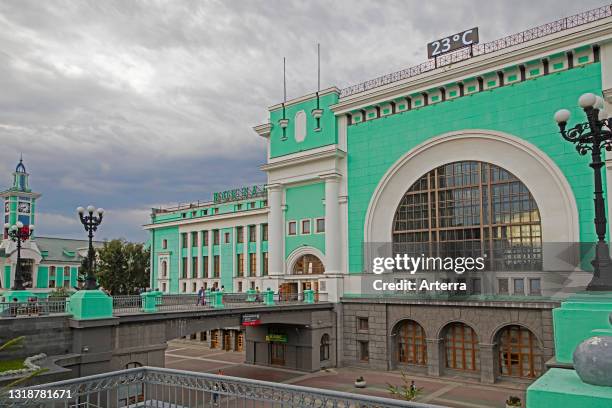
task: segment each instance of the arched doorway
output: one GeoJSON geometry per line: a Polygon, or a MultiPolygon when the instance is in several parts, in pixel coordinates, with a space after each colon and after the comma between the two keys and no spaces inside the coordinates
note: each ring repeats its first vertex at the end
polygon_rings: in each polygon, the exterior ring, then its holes
{"type": "Polygon", "coordinates": [[[321,338],[320,345],[320,362],[327,361],[329,361],[330,357],[330,338],[329,334],[325,333],[321,338]]]}
{"type": "Polygon", "coordinates": [[[479,370],[478,338],[473,328],[468,325],[461,322],[454,322],[448,324],[443,331],[443,335],[445,350],[445,364],[447,368],[456,370],[467,371],[475,371],[479,370]]]}
{"type": "Polygon", "coordinates": [[[325,270],[323,263],[317,256],[310,254],[306,254],[301,256],[294,262],[292,270],[292,275],[302,275],[323,274],[325,270]]]}
{"type": "Polygon", "coordinates": [[[500,329],[496,335],[496,340],[498,351],[499,375],[504,376],[526,378],[532,379],[537,377],[542,374],[543,359],[542,352],[539,341],[533,333],[528,329],[522,326],[516,325],[509,325],[500,329]]]}
{"type": "Polygon", "coordinates": [[[427,365],[427,349],[425,332],[422,326],[413,320],[401,320],[395,327],[393,331],[396,353],[395,357],[398,364],[402,364],[423,366],[427,365]]]}
{"type": "Polygon", "coordinates": [[[318,256],[312,253],[312,249],[304,248],[294,252],[289,258],[289,263],[288,268],[291,274],[291,280],[284,283],[279,287],[280,300],[294,300],[301,299],[305,290],[313,290],[315,293],[315,299],[318,300],[319,285],[318,276],[325,274],[325,267],[322,259],[318,256]]]}
{"type": "Polygon", "coordinates": [[[478,161],[458,161],[437,167],[422,176],[407,190],[396,209],[392,229],[392,238],[395,253],[422,254],[443,257],[485,257],[486,270],[542,270],[542,233],[540,213],[534,198],[524,183],[511,173],[496,165],[478,161]]]}

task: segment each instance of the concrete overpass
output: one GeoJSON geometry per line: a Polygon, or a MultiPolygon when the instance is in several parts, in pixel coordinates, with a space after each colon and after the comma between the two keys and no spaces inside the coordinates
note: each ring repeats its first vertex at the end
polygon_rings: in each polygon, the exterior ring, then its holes
{"type": "MultiPolygon", "coordinates": [[[[246,361],[266,365],[269,359],[265,345],[268,331],[283,328],[287,333],[286,346],[300,349],[299,356],[294,356],[291,367],[307,371],[318,370],[320,336],[327,333],[334,343],[330,348],[335,351],[336,327],[336,314],[334,304],[325,302],[308,304],[301,302],[287,302],[271,305],[257,303],[227,305],[223,308],[202,307],[184,304],[176,310],[165,310],[149,313],[142,312],[135,308],[117,306],[113,317],[105,319],[78,320],[65,313],[0,318],[0,337],[2,341],[20,336],[26,336],[23,348],[16,351],[0,353],[0,358],[13,358],[44,353],[57,365],[49,364],[50,372],[40,378],[47,381],[64,379],[123,369],[129,366],[164,366],[164,355],[168,341],[202,331],[240,326],[244,315],[259,315],[258,326],[246,327],[246,361]]],[[[335,364],[336,357],[334,352],[333,359],[335,364]]]]}

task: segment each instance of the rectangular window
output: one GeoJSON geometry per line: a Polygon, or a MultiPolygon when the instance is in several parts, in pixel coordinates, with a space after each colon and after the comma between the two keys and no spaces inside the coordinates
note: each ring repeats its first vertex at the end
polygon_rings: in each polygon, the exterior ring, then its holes
{"type": "MultiPolygon", "coordinates": [[[[56,286],[56,268],[55,266],[51,266],[49,270],[49,287],[51,288],[55,288],[56,286]]],[[[9,286],[7,285],[7,287],[11,287],[9,286]]]]}
{"type": "Polygon", "coordinates": [[[224,235],[224,242],[225,244],[229,244],[230,242],[230,233],[228,232],[227,231],[224,235]]]}
{"type": "Polygon", "coordinates": [[[255,225],[251,225],[248,227],[249,235],[249,242],[256,242],[256,227],[255,225]]]}
{"type": "Polygon", "coordinates": [[[239,277],[243,277],[244,275],[244,254],[237,254],[237,261],[236,259],[237,265],[237,276],[239,277]]]}
{"type": "Polygon", "coordinates": [[[214,230],[213,233],[213,245],[219,245],[220,241],[220,234],[219,230],[214,230]]]}
{"type": "Polygon", "coordinates": [[[64,288],[70,288],[70,280],[64,280],[63,285],[64,288]]]}
{"type": "Polygon", "coordinates": [[[268,254],[269,253],[265,252],[263,254],[263,266],[262,275],[267,276],[268,274],[268,254]]]}
{"type": "Polygon", "coordinates": [[[165,292],[166,292],[167,288],[166,283],[162,283],[162,291],[165,292]]]}
{"type": "Polygon", "coordinates": [[[288,224],[288,235],[296,235],[297,233],[297,223],[294,221],[290,221],[288,224]]]}
{"type": "Polygon", "coordinates": [[[195,231],[193,232],[192,233],[192,247],[197,247],[198,245],[198,233],[199,232],[195,231]]]}
{"type": "Polygon", "coordinates": [[[192,257],[192,268],[191,277],[193,278],[197,278],[199,277],[198,272],[199,274],[198,267],[198,257],[192,257]]]}
{"type": "Polygon", "coordinates": [[[242,292],[243,290],[243,283],[244,282],[240,281],[238,283],[238,292],[242,292]]]}
{"type": "Polygon", "coordinates": [[[184,292],[185,293],[187,289],[187,283],[185,282],[183,282],[182,287],[182,292],[184,292]]]}
{"type": "Polygon", "coordinates": [[[254,209],[255,207],[255,202],[250,202],[249,204],[249,208],[254,209]]]}
{"type": "Polygon", "coordinates": [[[251,281],[250,283],[250,287],[253,291],[255,288],[255,281],[251,281]]]}
{"type": "Polygon", "coordinates": [[[255,253],[250,253],[249,256],[249,276],[252,277],[256,276],[256,266],[257,258],[255,253]]]}
{"type": "Polygon", "coordinates": [[[183,257],[182,260],[182,275],[181,275],[183,279],[187,278],[188,261],[187,257],[183,257]]]}
{"type": "Polygon", "coordinates": [[[192,291],[193,293],[197,292],[197,284],[198,283],[194,282],[192,284],[192,291]]]}
{"type": "Polygon", "coordinates": [[[209,270],[209,257],[207,256],[203,256],[203,278],[208,278],[209,270]]]}
{"type": "Polygon", "coordinates": [[[244,229],[242,226],[238,226],[237,228],[236,226],[236,239],[237,243],[243,243],[244,241],[244,229]]]}
{"type": "Polygon", "coordinates": [[[302,234],[310,234],[310,220],[302,220],[301,223],[301,229],[302,234]]]}
{"type": "Polygon", "coordinates": [[[237,204],[236,209],[237,211],[241,211],[242,209],[242,204],[237,204]]]}
{"type": "Polygon", "coordinates": [[[208,246],[209,244],[209,235],[208,231],[203,231],[203,246],[208,246]]]}
{"type": "Polygon", "coordinates": [[[502,278],[504,279],[498,279],[498,294],[507,295],[509,292],[508,283],[508,279],[506,278],[502,278]]]}
{"type": "Polygon", "coordinates": [[[320,218],[316,219],[316,231],[317,233],[321,233],[325,232],[325,219],[323,218],[320,218]]]}
{"type": "Polygon", "coordinates": [[[369,329],[369,324],[368,317],[358,317],[357,320],[357,326],[359,331],[368,331],[369,329]]]}
{"type": "Polygon", "coordinates": [[[369,342],[367,341],[358,341],[359,357],[360,361],[364,361],[365,362],[369,361],[369,342]]]}
{"type": "Polygon", "coordinates": [[[268,241],[268,224],[261,224],[262,234],[262,241],[268,241]]]}
{"type": "Polygon", "coordinates": [[[163,239],[162,242],[162,249],[167,249],[167,239],[163,239]]]}
{"type": "Polygon", "coordinates": [[[482,289],[481,286],[481,279],[479,278],[473,278],[472,281],[472,294],[481,294],[482,289]]]}
{"type": "Polygon", "coordinates": [[[512,292],[516,295],[523,295],[525,294],[524,285],[524,279],[522,278],[515,278],[513,281],[514,288],[514,292],[512,292]]]}
{"type": "Polygon", "coordinates": [[[181,234],[182,248],[187,248],[188,246],[188,237],[187,233],[183,233],[181,234]]]}
{"type": "Polygon", "coordinates": [[[530,295],[541,295],[541,282],[540,278],[531,278],[530,280],[529,278],[530,291],[530,295]]]}
{"type": "Polygon", "coordinates": [[[218,255],[214,255],[213,260],[213,276],[214,278],[218,278],[220,274],[220,256],[218,255]]]}

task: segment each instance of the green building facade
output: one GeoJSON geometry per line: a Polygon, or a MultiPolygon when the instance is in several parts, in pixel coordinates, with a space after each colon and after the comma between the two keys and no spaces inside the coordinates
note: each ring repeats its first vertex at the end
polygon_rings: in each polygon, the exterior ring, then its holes
{"type": "MultiPolygon", "coordinates": [[[[554,32],[519,32],[520,43],[510,43],[504,39],[474,47],[472,55],[456,53],[454,62],[435,66],[433,61],[344,89],[332,87],[269,107],[269,121],[253,128],[265,140],[267,184],[254,209],[235,211],[249,200],[237,195],[221,205],[215,202],[154,210],[149,228],[154,243],[152,284],[172,293],[194,292],[205,282],[210,287],[208,275],[193,277],[193,258],[208,254],[220,256],[220,277],[213,281],[230,292],[246,289],[234,261],[241,252],[251,250],[251,245],[232,247],[239,227],[266,225],[266,238],[256,250],[258,256],[266,255],[265,273],[255,275],[255,286],[291,296],[314,288],[318,299],[341,303],[344,310],[338,323],[339,359],[345,363],[370,368],[406,370],[436,376],[457,374],[491,383],[501,380],[532,380],[547,370],[546,362],[553,357],[552,310],[570,294],[584,289],[591,278],[589,245],[595,241],[593,198],[594,183],[589,155],[579,155],[572,144],[562,139],[553,117],[558,108],[571,110],[571,124],[585,120],[576,100],[585,92],[598,95],[597,109],[612,111],[612,24],[610,15],[589,14],[587,20],[568,19],[568,25],[554,32]],[[433,278],[461,286],[459,293],[443,290],[375,289],[374,258],[392,255],[408,248],[415,255],[450,254],[485,258],[486,273],[395,272],[384,277],[388,283],[411,282],[417,286],[433,278]],[[205,232],[217,231],[230,241],[212,248],[199,245],[205,232]],[[167,278],[159,278],[162,261],[167,278]]],[[[606,155],[604,195],[609,202],[612,179],[612,165],[606,155]]],[[[605,216],[612,219],[609,205],[605,216]]]]}

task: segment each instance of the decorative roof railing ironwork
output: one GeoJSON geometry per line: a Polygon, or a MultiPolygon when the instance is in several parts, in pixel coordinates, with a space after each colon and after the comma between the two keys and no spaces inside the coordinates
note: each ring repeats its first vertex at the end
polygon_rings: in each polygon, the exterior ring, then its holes
{"type": "Polygon", "coordinates": [[[211,407],[244,407],[248,405],[265,408],[272,407],[379,408],[389,407],[438,408],[443,407],[422,403],[418,403],[330,390],[305,387],[280,383],[162,368],[146,367],[135,368],[34,386],[19,390],[33,396],[27,399],[10,399],[7,394],[0,397],[1,406],[8,408],[25,407],[211,407]],[[42,397],[43,391],[45,395],[56,390],[63,390],[63,398],[54,400],[42,397]]]}
{"type": "Polygon", "coordinates": [[[498,51],[556,33],[606,18],[612,16],[612,4],[583,12],[532,28],[486,43],[473,45],[429,60],[415,66],[391,73],[357,84],[342,89],[340,93],[341,98],[347,97],[422,74],[450,64],[466,60],[472,57],[484,55],[498,51]]]}

